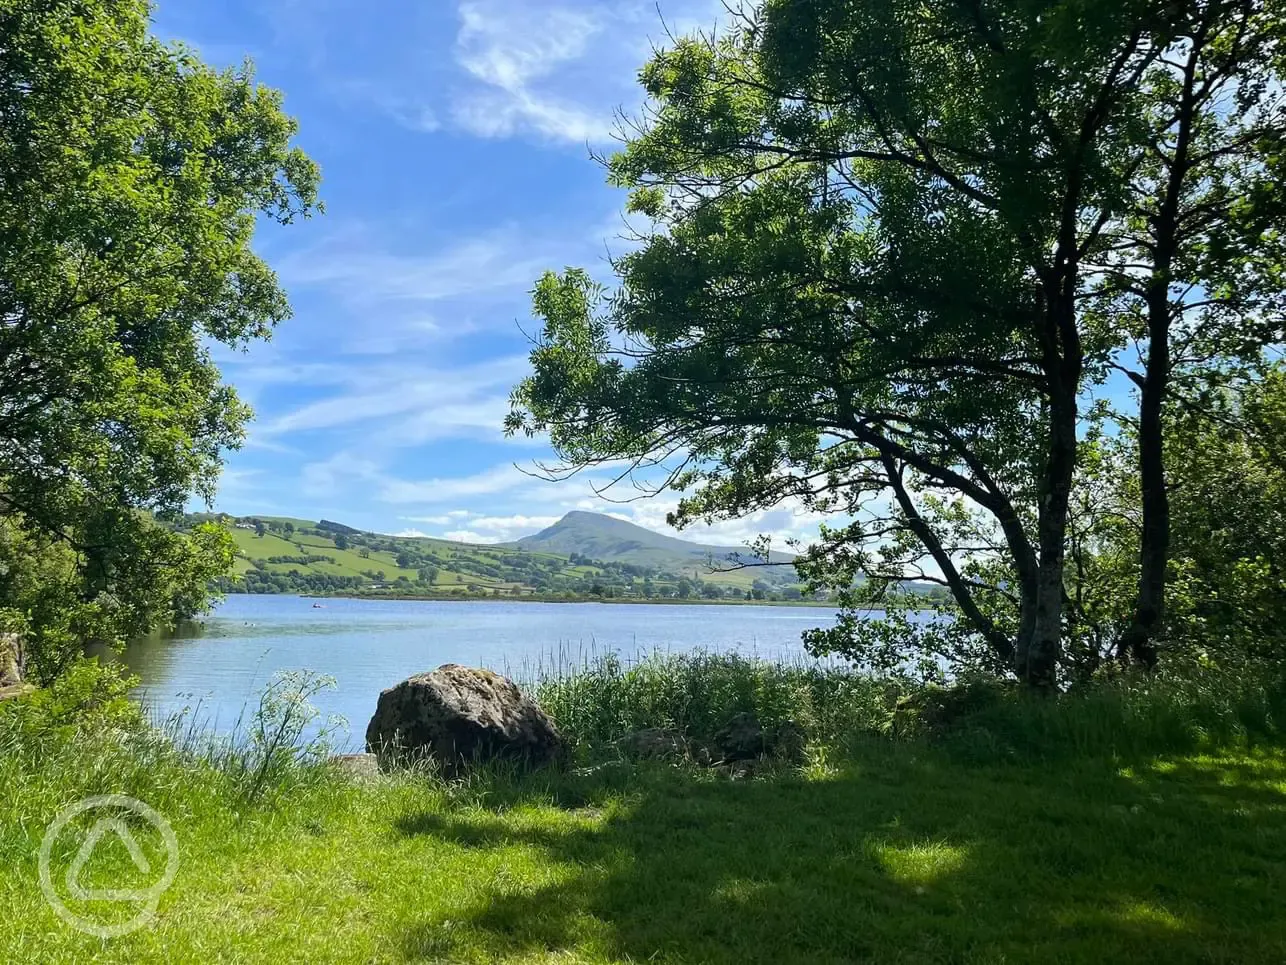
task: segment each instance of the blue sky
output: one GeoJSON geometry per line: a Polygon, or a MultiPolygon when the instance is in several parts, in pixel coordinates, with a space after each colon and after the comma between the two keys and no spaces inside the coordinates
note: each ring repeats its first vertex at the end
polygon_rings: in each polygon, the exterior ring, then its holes
{"type": "MultiPolygon", "coordinates": [[[[593,478],[549,484],[521,472],[551,454],[538,442],[505,439],[500,428],[511,387],[527,370],[531,286],[545,269],[581,265],[607,279],[607,252],[624,250],[623,193],[609,188],[588,150],[610,148],[615,110],[639,107],[638,70],[668,28],[678,33],[715,24],[723,8],[719,0],[661,0],[556,0],[159,0],[155,28],[162,38],[183,40],[218,66],[253,58],[261,80],[285,92],[287,109],[301,121],[300,145],[322,166],[326,215],[284,230],[262,230],[257,245],[289,291],[296,317],[246,354],[218,353],[226,377],[258,411],[245,448],[230,455],[216,506],[222,511],[337,519],[367,529],[496,542],[535,531],[575,508],[610,512],[663,532],[673,497],[621,504],[596,497],[593,478]]],[[[689,528],[684,536],[735,544],[759,534],[816,536],[816,520],[784,509],[714,528],[689,528]]]]}

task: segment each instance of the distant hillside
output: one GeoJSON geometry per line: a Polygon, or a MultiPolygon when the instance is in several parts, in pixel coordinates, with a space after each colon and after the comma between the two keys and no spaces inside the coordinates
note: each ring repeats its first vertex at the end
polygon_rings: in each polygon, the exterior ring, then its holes
{"type": "Polygon", "coordinates": [[[230,531],[238,550],[231,575],[222,583],[226,590],[261,593],[290,592],[357,592],[480,596],[529,596],[581,599],[618,598],[798,599],[801,593],[793,567],[786,565],[717,571],[737,549],[699,545],[652,532],[614,518],[590,513],[572,513],[554,527],[513,544],[477,545],[426,537],[401,537],[362,531],[342,523],[280,516],[196,514],[184,518],[183,529],[205,521],[218,521],[230,531]]]}
{"type": "MultiPolygon", "coordinates": [[[[558,522],[537,534],[522,538],[512,545],[527,550],[570,556],[576,554],[589,559],[646,566],[689,575],[695,573],[705,580],[718,580],[720,576],[710,571],[728,568],[738,556],[742,562],[754,562],[746,547],[731,547],[700,544],[657,533],[618,518],[590,512],[575,511],[567,514],[558,522]]],[[[773,552],[772,560],[784,565],[761,567],[740,571],[768,583],[795,583],[798,579],[791,565],[794,555],[773,552]]]]}

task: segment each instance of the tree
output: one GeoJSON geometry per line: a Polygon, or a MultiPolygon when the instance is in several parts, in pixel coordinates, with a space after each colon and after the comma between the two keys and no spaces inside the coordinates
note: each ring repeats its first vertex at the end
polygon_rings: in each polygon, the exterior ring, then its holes
{"type": "Polygon", "coordinates": [[[64,539],[8,515],[0,517],[0,629],[22,635],[28,673],[37,682],[48,685],[83,654],[86,640],[113,644],[161,627],[171,627],[205,609],[209,583],[230,569],[236,549],[228,531],[214,523],[202,523],[181,539],[168,529],[144,520],[125,545],[127,550],[102,558],[111,575],[111,582],[97,583],[78,551],[64,539]]]}
{"type": "Polygon", "coordinates": [[[294,524],[290,522],[286,522],[283,527],[284,532],[287,537],[293,537],[295,530],[294,524]]]}
{"type": "MultiPolygon", "coordinates": [[[[226,545],[207,532],[185,536],[155,522],[175,519],[190,496],[211,499],[224,449],[239,444],[248,411],[221,379],[207,346],[215,342],[238,348],[269,333],[290,311],[274,276],[250,246],[257,214],[286,224],[316,207],[317,168],[290,142],[296,131],[276,92],[256,84],[250,67],[214,72],[183,47],[167,47],[147,35],[151,6],[142,0],[0,1],[0,363],[0,515],[17,542],[57,558],[59,601],[39,606],[27,631],[37,640],[63,631],[89,637],[85,606],[113,616],[94,621],[91,635],[111,641],[203,603],[209,566],[226,561],[226,545]],[[160,608],[163,594],[184,601],[160,608]]],[[[20,610],[22,591],[0,605],[20,610]]]]}
{"type": "Polygon", "coordinates": [[[425,583],[431,586],[436,583],[440,571],[438,567],[434,566],[427,566],[419,568],[418,575],[420,580],[425,583]]]}
{"type": "Polygon", "coordinates": [[[415,561],[411,555],[406,551],[402,551],[397,554],[396,563],[399,568],[406,569],[411,568],[415,561]]]}
{"type": "MultiPolygon", "coordinates": [[[[967,636],[953,640],[952,656],[1047,688],[1056,682],[1062,657],[1068,528],[1086,384],[1101,381],[1141,333],[1148,304],[1183,318],[1184,338],[1216,354],[1231,350],[1224,333],[1236,312],[1273,306],[1277,240],[1253,257],[1246,242],[1265,226],[1281,195],[1254,153],[1279,142],[1281,85],[1248,80],[1276,68],[1278,20],[1259,3],[1057,2],[1032,6],[900,0],[767,1],[722,38],[690,37],[657,54],[641,74],[651,107],[609,166],[613,183],[631,189],[630,208],[660,228],[615,265],[621,284],[611,298],[582,271],[544,277],[534,296],[544,335],[532,355],[535,373],[517,388],[509,431],[548,431],[567,472],[622,459],[641,471],[668,466],[656,487],[688,492],[671,523],[736,516],[791,500],[846,516],[803,561],[811,592],[831,586],[845,605],[901,594],[907,578],[943,583],[967,636]],[[1199,115],[1207,133],[1198,154],[1177,154],[1183,121],[1199,115]],[[1188,234],[1156,243],[1177,195],[1190,221],[1188,234]],[[1224,79],[1236,89],[1244,125],[1216,106],[1224,79]],[[1176,294],[1204,281],[1221,297],[1191,304],[1176,294]],[[1202,80],[1176,85],[1174,64],[1187,62],[1194,77],[1219,78],[1209,94],[1202,80]],[[1241,214],[1225,201],[1245,189],[1255,201],[1241,214]],[[1189,252],[1181,273],[1164,257],[1189,252]]],[[[940,627],[848,619],[813,644],[852,653],[941,632],[940,627]]],[[[1270,323],[1243,328],[1247,345],[1272,337],[1270,323]]],[[[1153,338],[1161,369],[1171,332],[1158,325],[1153,338]]]]}
{"type": "Polygon", "coordinates": [[[1099,299],[1087,303],[1091,316],[1120,315],[1137,351],[1114,360],[1138,388],[1139,404],[1134,422],[1140,507],[1139,582],[1130,622],[1116,644],[1118,653],[1150,667],[1158,660],[1153,637],[1164,627],[1171,521],[1165,452],[1168,408],[1175,400],[1190,408],[1207,396],[1211,377],[1227,377],[1257,363],[1261,347],[1280,343],[1284,331],[1281,221],[1286,212],[1286,193],[1281,190],[1286,107],[1282,89],[1282,8],[1269,3],[1234,0],[1206,0],[1175,6],[1160,38],[1146,47],[1155,59],[1143,76],[1131,121],[1140,127],[1144,152],[1132,151],[1117,172],[1130,207],[1126,217],[1105,226],[1106,255],[1098,260],[1099,299]]]}
{"type": "Polygon", "coordinates": [[[1226,664],[1248,660],[1281,659],[1286,652],[1286,370],[1279,365],[1265,376],[1221,394],[1209,411],[1180,410],[1168,421],[1167,448],[1174,455],[1169,461],[1174,542],[1170,581],[1176,605],[1166,615],[1165,630],[1170,641],[1186,643],[1188,659],[1208,658],[1226,664]]]}
{"type": "MultiPolygon", "coordinates": [[[[1167,576],[1169,604],[1159,637],[1161,653],[1189,665],[1211,662],[1226,666],[1252,661],[1280,660],[1286,641],[1286,483],[1286,374],[1279,365],[1260,376],[1223,389],[1202,408],[1176,407],[1166,419],[1167,476],[1173,547],[1167,576]]],[[[1072,582],[1073,640],[1080,638],[1086,670],[1094,670],[1104,655],[1102,641],[1134,619],[1126,589],[1140,578],[1136,535],[1142,524],[1138,477],[1132,470],[1139,458],[1136,432],[1100,443],[1101,455],[1093,470],[1094,498],[1078,509],[1073,553],[1078,577],[1072,582]]]]}
{"type": "Polygon", "coordinates": [[[262,520],[254,520],[254,529],[258,538],[263,538],[266,533],[266,527],[262,520]]]}

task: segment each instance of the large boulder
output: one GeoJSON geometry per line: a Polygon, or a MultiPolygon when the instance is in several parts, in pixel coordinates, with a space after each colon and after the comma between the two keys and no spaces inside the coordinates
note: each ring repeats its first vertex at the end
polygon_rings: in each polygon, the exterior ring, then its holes
{"type": "Polygon", "coordinates": [[[433,758],[449,774],[455,774],[472,762],[502,759],[533,765],[548,764],[563,755],[564,743],[555,725],[534,701],[522,693],[510,679],[490,671],[446,663],[434,672],[418,674],[382,692],[366,733],[367,750],[386,763],[426,756],[433,758]]]}
{"type": "Polygon", "coordinates": [[[16,634],[0,634],[0,688],[16,687],[22,683],[21,657],[19,639],[16,634]]]}

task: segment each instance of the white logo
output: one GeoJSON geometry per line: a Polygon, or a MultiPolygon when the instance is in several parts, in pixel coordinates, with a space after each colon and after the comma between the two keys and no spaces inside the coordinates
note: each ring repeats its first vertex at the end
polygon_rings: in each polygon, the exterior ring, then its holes
{"type": "Polygon", "coordinates": [[[47,828],[39,852],[39,873],[41,889],[56,914],[72,927],[82,932],[104,938],[120,937],[146,925],[154,916],[161,896],[171,885],[177,872],[178,862],[177,840],[168,821],[147,804],[128,796],[113,794],[86,798],[62,810],[47,828]],[[115,835],[126,850],[139,873],[145,876],[154,873],[152,865],[122,816],[123,811],[132,812],[153,827],[162,839],[166,854],[165,867],[158,880],[146,889],[90,889],[81,884],[81,875],[94,850],[107,835],[115,835]],[[51,872],[51,856],[54,845],[68,823],[82,814],[96,808],[106,812],[95,822],[67,869],[64,879],[67,895],[78,901],[116,902],[138,904],[139,910],[125,922],[102,923],[94,921],[70,910],[60,895],[51,872]]]}

